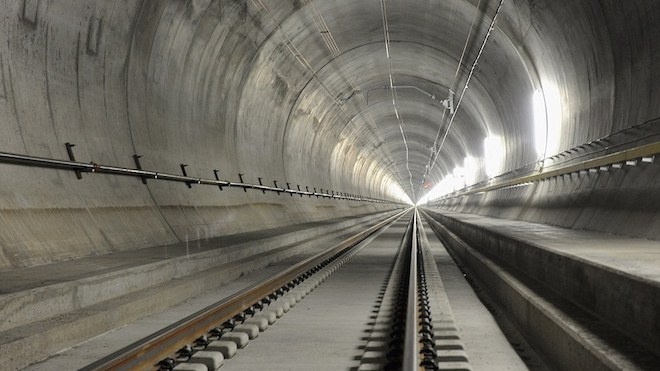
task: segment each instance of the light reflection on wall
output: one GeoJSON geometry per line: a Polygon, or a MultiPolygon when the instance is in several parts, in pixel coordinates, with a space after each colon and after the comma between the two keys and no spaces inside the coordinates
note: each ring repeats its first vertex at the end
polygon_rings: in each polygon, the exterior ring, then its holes
{"type": "Polygon", "coordinates": [[[449,174],[437,185],[433,188],[417,202],[417,205],[422,205],[445,195],[464,188],[475,183],[479,172],[478,162],[473,156],[468,156],[464,158],[463,166],[456,166],[451,174],[449,174]]]}
{"type": "Polygon", "coordinates": [[[392,198],[396,200],[410,205],[414,205],[413,201],[411,200],[409,196],[398,183],[394,182],[391,182],[388,187],[388,193],[392,198]]]}
{"type": "Polygon", "coordinates": [[[534,124],[535,146],[537,154],[540,158],[545,158],[558,152],[560,148],[560,143],[562,128],[562,110],[561,97],[558,89],[556,85],[549,83],[543,83],[543,89],[537,89],[533,95],[534,119],[534,124]]]}
{"type": "Polygon", "coordinates": [[[491,135],[484,139],[484,162],[485,172],[488,177],[491,178],[502,173],[504,162],[505,150],[503,141],[500,136],[491,135]]]}

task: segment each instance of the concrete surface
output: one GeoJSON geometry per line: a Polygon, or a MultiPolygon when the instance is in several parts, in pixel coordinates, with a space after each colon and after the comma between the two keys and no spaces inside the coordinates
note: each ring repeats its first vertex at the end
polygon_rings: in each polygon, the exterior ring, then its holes
{"type": "MultiPolygon", "coordinates": [[[[132,251],[138,257],[132,265],[120,266],[107,265],[101,275],[93,276],[94,270],[78,270],[79,278],[69,275],[69,281],[28,289],[1,296],[5,320],[0,335],[0,349],[5,356],[2,364],[9,369],[19,368],[63,349],[152,313],[157,312],[203,292],[212,289],[238,277],[288,257],[302,254],[319,246],[331,246],[368,225],[373,225],[385,215],[370,215],[363,218],[339,220],[335,223],[304,225],[285,231],[264,231],[253,236],[253,241],[246,240],[247,235],[243,235],[238,245],[223,246],[219,241],[205,241],[203,249],[194,249],[188,254],[182,253],[163,255],[161,249],[151,249],[147,251],[132,251]]],[[[37,274],[31,277],[33,285],[50,277],[37,274]]],[[[101,267],[107,260],[102,257],[89,266],[101,267]]],[[[131,258],[129,252],[124,252],[123,262],[131,258]]]]}
{"type": "MultiPolygon", "coordinates": [[[[660,2],[653,0],[605,1],[545,0],[505,0],[451,129],[441,104],[451,88],[459,98],[499,0],[396,1],[238,0],[147,1],[143,0],[0,0],[0,151],[67,159],[65,143],[73,143],[76,160],[133,168],[137,154],[144,169],[178,173],[184,163],[190,176],[212,177],[216,169],[222,179],[237,181],[239,172],[247,181],[307,186],[393,200],[415,199],[463,165],[466,155],[477,159],[476,180],[485,180],[483,138],[492,135],[504,140],[502,173],[638,124],[658,127],[660,88],[660,2]],[[540,155],[534,147],[535,134],[532,96],[542,88],[553,122],[544,128],[559,136],[540,155]],[[446,131],[446,140],[435,165],[429,163],[446,131]],[[384,23],[388,25],[390,44],[385,43],[384,23]]],[[[0,270],[14,277],[31,274],[26,269],[90,257],[390,210],[395,206],[247,192],[165,182],[87,174],[79,181],[72,172],[0,164],[0,270]]],[[[588,176],[574,176],[447,202],[442,206],[455,210],[659,240],[658,162],[588,176]]],[[[632,130],[602,146],[658,141],[658,130],[632,130]]],[[[572,158],[602,150],[592,146],[565,155],[572,158]]]]}
{"type": "MultiPolygon", "coordinates": [[[[25,369],[30,371],[45,370],[53,370],[78,369],[117,350],[121,349],[128,344],[141,339],[146,335],[159,330],[240,290],[269,277],[305,258],[320,252],[326,245],[316,244],[307,249],[303,253],[282,260],[237,278],[220,287],[212,288],[201,294],[190,298],[178,304],[139,319],[134,320],[128,324],[107,332],[64,350],[41,362],[33,364],[25,369]]],[[[225,360],[225,366],[230,360],[225,360]]]]}
{"type": "Polygon", "coordinates": [[[500,329],[493,316],[476,295],[444,247],[426,221],[420,220],[437,268],[442,284],[442,288],[450,306],[454,322],[469,358],[470,364],[474,370],[544,370],[542,362],[528,349],[525,357],[536,357],[533,361],[526,364],[520,357],[500,329]]]}
{"type": "Polygon", "coordinates": [[[217,238],[121,252],[46,265],[22,270],[18,272],[0,272],[0,315],[5,319],[0,325],[0,331],[23,325],[70,311],[83,308],[174,279],[181,278],[222,265],[267,253],[276,253],[284,248],[298,244],[307,247],[312,239],[316,244],[333,237],[338,233],[346,233],[365,223],[371,223],[385,216],[371,214],[366,216],[354,218],[344,218],[323,222],[308,223],[284,228],[245,233],[217,238]]]}
{"type": "Polygon", "coordinates": [[[215,371],[221,367],[224,361],[224,357],[222,353],[218,352],[208,351],[197,351],[189,360],[190,363],[199,363],[203,364],[207,367],[209,371],[215,371]]]}
{"type": "MultiPolygon", "coordinates": [[[[657,160],[653,163],[644,163],[639,160],[636,166],[624,166],[619,169],[611,168],[605,172],[573,174],[525,185],[441,201],[433,206],[448,210],[551,225],[578,230],[585,230],[631,237],[660,240],[660,199],[657,190],[660,185],[660,167],[657,160]]],[[[660,139],[660,122],[650,122],[646,130],[640,130],[644,137],[660,139]]],[[[633,146],[641,142],[634,140],[636,133],[632,132],[613,139],[633,141],[633,146]]],[[[573,154],[575,161],[589,157],[589,152],[581,151],[573,154]]],[[[610,146],[617,147],[608,140],[608,147],[599,146],[600,153],[610,146]]]]}
{"type": "MultiPolygon", "coordinates": [[[[454,0],[437,4],[424,1],[388,2],[393,79],[396,86],[413,86],[435,96],[435,100],[415,89],[402,89],[396,94],[408,146],[404,145],[387,86],[389,75],[379,2],[348,1],[271,1],[197,0],[192,2],[127,0],[121,3],[92,0],[83,1],[3,0],[0,4],[0,150],[67,159],[64,143],[73,143],[77,160],[134,167],[133,155],[141,155],[142,168],[179,173],[181,164],[188,164],[188,174],[210,176],[217,168],[222,178],[234,180],[243,172],[247,181],[285,182],[382,198],[401,198],[401,188],[413,196],[422,181],[442,114],[440,101],[451,89],[460,92],[498,1],[454,0]],[[322,40],[330,34],[339,50],[329,50],[322,40]],[[469,34],[462,67],[455,72],[469,34]],[[329,29],[318,31],[318,14],[329,29]]],[[[658,51],[650,46],[658,42],[658,1],[595,2],[506,0],[444,148],[428,178],[434,186],[469,154],[481,161],[483,138],[490,134],[505,138],[505,171],[535,160],[532,97],[535,88],[554,91],[561,100],[560,143],[550,154],[658,117],[658,51]]],[[[1,269],[8,270],[115,251],[180,242],[199,235],[218,236],[373,211],[383,206],[281,196],[159,182],[90,175],[78,180],[69,172],[0,165],[1,269]]]]}
{"type": "Polygon", "coordinates": [[[656,274],[658,249],[657,242],[601,235],[591,232],[581,232],[542,225],[464,214],[430,211],[429,216],[439,220],[461,239],[453,244],[454,253],[461,257],[462,263],[479,277],[488,290],[496,292],[502,305],[506,306],[509,314],[518,320],[524,330],[543,352],[551,343],[569,344],[560,340],[562,333],[570,333],[576,343],[562,350],[553,349],[555,359],[564,359],[557,364],[564,369],[576,361],[594,367],[616,367],[643,369],[658,360],[658,291],[660,287],[656,274]],[[571,353],[575,357],[580,347],[588,350],[585,354],[569,361],[571,353]],[[542,336],[543,340],[535,339],[533,333],[542,336]],[[544,317],[552,312],[551,321],[544,317]]]}

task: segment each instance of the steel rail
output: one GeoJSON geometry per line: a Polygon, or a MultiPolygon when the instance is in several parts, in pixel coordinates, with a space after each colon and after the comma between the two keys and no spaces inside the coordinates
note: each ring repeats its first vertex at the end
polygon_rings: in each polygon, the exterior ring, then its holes
{"type": "Polygon", "coordinates": [[[408,209],[387,218],[373,226],[346,239],[325,251],[315,255],[296,264],[274,276],[253,285],[210,306],[195,313],[188,317],[83,368],[82,371],[119,370],[158,370],[157,362],[168,357],[176,358],[175,353],[184,346],[192,343],[199,337],[245,310],[264,297],[276,291],[294,279],[328,258],[340,252],[344,252],[391,223],[395,221],[409,211],[408,209]]]}
{"type": "Polygon", "coordinates": [[[405,332],[403,354],[403,365],[402,370],[407,371],[418,371],[420,368],[418,355],[419,331],[417,317],[419,312],[418,308],[417,273],[417,231],[417,210],[415,209],[413,215],[412,232],[410,254],[410,267],[408,283],[408,291],[405,332]]]}
{"type": "Polygon", "coordinates": [[[660,142],[654,142],[591,159],[582,161],[578,163],[555,167],[536,173],[525,175],[487,186],[457,192],[441,198],[440,200],[487,192],[499,189],[538,181],[564,175],[592,169],[600,170],[601,167],[607,167],[616,164],[621,164],[630,161],[651,157],[660,154],[660,142]]]}
{"type": "Polygon", "coordinates": [[[333,192],[329,193],[304,191],[279,187],[272,187],[263,185],[204,178],[169,173],[99,164],[92,162],[88,163],[27,155],[5,152],[0,152],[0,163],[64,170],[69,170],[84,173],[91,173],[108,174],[158,180],[171,181],[185,183],[189,185],[196,184],[235,188],[250,189],[295,195],[327,198],[366,202],[401,204],[397,202],[355,195],[347,195],[333,192]]]}

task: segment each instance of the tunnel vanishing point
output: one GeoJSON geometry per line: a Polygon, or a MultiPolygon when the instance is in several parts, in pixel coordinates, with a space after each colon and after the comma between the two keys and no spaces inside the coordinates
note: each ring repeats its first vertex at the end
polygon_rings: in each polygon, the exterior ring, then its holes
{"type": "Polygon", "coordinates": [[[549,369],[657,369],[660,365],[660,104],[660,0],[1,0],[0,13],[0,369],[19,369],[237,278],[309,250],[310,241],[364,227],[411,208],[430,232],[435,233],[472,285],[484,294],[549,369]],[[199,274],[218,269],[225,278],[201,279],[199,274]],[[197,276],[189,288],[172,284],[197,276]]]}

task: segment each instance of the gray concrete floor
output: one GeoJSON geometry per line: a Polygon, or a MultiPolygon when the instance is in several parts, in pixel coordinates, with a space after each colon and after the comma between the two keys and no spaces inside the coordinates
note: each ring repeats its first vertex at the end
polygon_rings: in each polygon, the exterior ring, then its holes
{"type": "Polygon", "coordinates": [[[328,246],[319,246],[318,248],[308,250],[305,254],[301,254],[264,268],[237,279],[218,289],[209,291],[204,294],[188,300],[178,305],[173,306],[153,315],[148,316],[118,329],[100,335],[83,343],[62,351],[55,355],[41,362],[29,366],[24,370],[33,371],[74,370],[85,366],[134,342],[222,299],[236,292],[273,275],[301,260],[318,252],[328,246]]]}
{"type": "Polygon", "coordinates": [[[288,313],[263,333],[245,349],[223,366],[224,371],[239,370],[243,371],[258,370],[303,370],[328,371],[347,370],[360,364],[355,358],[363,353],[359,347],[364,344],[365,330],[369,329],[373,307],[393,262],[409,218],[403,218],[380,235],[288,313]]]}
{"type": "MultiPolygon", "coordinates": [[[[407,223],[406,217],[386,230],[303,300],[233,358],[225,361],[222,370],[307,370],[324,371],[348,370],[359,365],[357,359],[362,353],[361,349],[377,298],[393,263],[407,223]]],[[[445,250],[430,231],[429,237],[438,262],[443,281],[471,362],[475,370],[522,370],[527,369],[501,332],[492,316],[476,297],[458,269],[452,264],[445,250]]],[[[111,332],[106,333],[27,368],[32,371],[76,369],[84,366],[229,295],[267,277],[316,252],[311,251],[240,278],[220,288],[111,332]]]]}
{"type": "Polygon", "coordinates": [[[515,351],[499,327],[494,317],[479,299],[447,251],[427,223],[423,221],[424,228],[452,309],[458,330],[468,353],[470,362],[474,370],[527,370],[528,368],[515,351]]]}
{"type": "Polygon", "coordinates": [[[656,282],[660,282],[660,241],[656,241],[597,232],[570,229],[543,224],[505,219],[501,219],[478,215],[453,212],[442,210],[444,214],[461,221],[476,225],[518,239],[573,257],[624,272],[656,282]]]}

